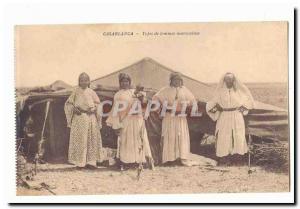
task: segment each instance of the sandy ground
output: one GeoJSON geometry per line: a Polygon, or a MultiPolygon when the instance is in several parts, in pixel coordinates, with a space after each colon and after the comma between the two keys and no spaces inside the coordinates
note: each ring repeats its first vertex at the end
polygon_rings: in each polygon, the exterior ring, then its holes
{"type": "MultiPolygon", "coordinates": [[[[147,169],[143,170],[140,180],[137,180],[137,172],[135,169],[127,170],[122,172],[104,167],[100,167],[95,170],[76,170],[74,166],[63,164],[45,164],[40,166],[40,171],[29,184],[38,185],[42,182],[44,182],[54,189],[51,190],[58,195],[77,195],[100,194],[153,194],[208,193],[217,193],[252,192],[289,192],[289,179],[288,174],[269,172],[257,167],[251,169],[254,171],[250,176],[247,172],[248,170],[247,166],[231,167],[215,167],[218,169],[227,170],[227,172],[211,170],[207,170],[200,166],[188,167],[177,166],[173,167],[158,167],[153,171],[147,169]]],[[[17,187],[17,195],[53,195],[45,189],[37,190],[27,189],[23,187],[17,187]]]]}

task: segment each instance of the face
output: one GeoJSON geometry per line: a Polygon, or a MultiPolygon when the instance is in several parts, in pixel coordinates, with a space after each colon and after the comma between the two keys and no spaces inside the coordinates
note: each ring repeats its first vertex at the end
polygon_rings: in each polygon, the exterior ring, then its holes
{"type": "Polygon", "coordinates": [[[89,78],[86,76],[81,76],[79,79],[79,86],[83,89],[85,89],[89,86],[90,82],[89,78]]]}
{"type": "Polygon", "coordinates": [[[226,87],[230,89],[231,88],[233,87],[234,83],[234,76],[231,74],[229,74],[225,76],[224,81],[226,85],[226,87]]]}
{"type": "Polygon", "coordinates": [[[122,79],[120,82],[120,88],[123,89],[129,89],[130,85],[130,81],[127,79],[122,79]]]}
{"type": "Polygon", "coordinates": [[[180,87],[182,82],[183,81],[179,78],[173,78],[175,79],[171,79],[173,80],[171,81],[173,86],[176,87],[180,87]]]}

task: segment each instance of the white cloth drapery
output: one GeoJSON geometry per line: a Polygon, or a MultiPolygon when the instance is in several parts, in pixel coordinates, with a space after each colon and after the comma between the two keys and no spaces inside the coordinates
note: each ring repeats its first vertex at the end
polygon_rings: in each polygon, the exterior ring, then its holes
{"type": "Polygon", "coordinates": [[[78,166],[81,167],[88,165],[96,166],[96,163],[101,161],[102,143],[100,131],[101,125],[101,118],[99,114],[90,114],[82,113],[79,115],[74,113],[73,110],[74,107],[78,107],[86,111],[91,108],[95,108],[99,109],[100,105],[100,101],[96,93],[92,89],[88,88],[86,89],[76,88],[69,98],[67,100],[64,108],[66,116],[67,121],[67,125],[71,128],[70,132],[70,136],[68,158],[69,162],[78,166]]]}
{"type": "Polygon", "coordinates": [[[206,108],[207,114],[215,121],[217,121],[215,134],[216,136],[216,156],[221,157],[226,156],[230,154],[238,154],[242,155],[247,153],[248,149],[246,140],[245,135],[245,124],[243,116],[244,115],[248,114],[248,111],[241,112],[237,109],[242,106],[246,107],[249,110],[254,107],[254,100],[248,88],[243,84],[235,77],[234,85],[230,90],[226,86],[224,80],[226,73],[221,79],[216,89],[213,99],[207,103],[206,108]],[[212,111],[216,105],[217,103],[223,108],[237,108],[236,110],[224,111],[212,111]]]}
{"type": "MultiPolygon", "coordinates": [[[[188,159],[190,152],[190,139],[188,126],[186,116],[172,115],[171,113],[167,112],[164,117],[162,123],[162,158],[162,162],[173,161],[177,159],[188,159]]],[[[168,86],[163,88],[158,92],[154,95],[153,100],[158,100],[162,104],[167,103],[170,108],[176,102],[177,104],[176,111],[180,113],[183,107],[182,102],[186,103],[187,105],[191,105],[195,100],[195,98],[191,92],[185,86],[177,87],[168,86]]]]}
{"type": "Polygon", "coordinates": [[[146,162],[146,157],[152,158],[151,152],[146,129],[144,119],[142,114],[138,114],[130,115],[129,112],[134,102],[138,102],[138,100],[134,95],[134,89],[121,89],[115,94],[114,99],[114,104],[111,113],[106,121],[107,125],[115,129],[122,128],[121,134],[118,138],[118,143],[117,156],[121,162],[126,163],[135,163],[146,162]],[[117,112],[117,115],[113,115],[115,105],[120,101],[128,106],[125,110],[117,112]]]}

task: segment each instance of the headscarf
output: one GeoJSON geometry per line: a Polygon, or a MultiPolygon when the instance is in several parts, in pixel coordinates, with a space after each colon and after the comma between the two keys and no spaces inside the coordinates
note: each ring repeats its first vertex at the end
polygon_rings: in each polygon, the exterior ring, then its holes
{"type": "Polygon", "coordinates": [[[233,76],[234,81],[233,82],[233,90],[239,93],[240,95],[241,96],[245,98],[245,107],[248,109],[253,109],[254,107],[254,99],[250,91],[247,86],[240,81],[233,73],[229,72],[228,72],[224,74],[220,80],[215,91],[215,95],[218,95],[219,92],[225,88],[226,90],[227,88],[225,81],[225,77],[230,76],[228,75],[233,76]]]}
{"type": "Polygon", "coordinates": [[[170,86],[172,86],[172,80],[176,79],[176,78],[181,80],[181,87],[183,84],[182,74],[178,72],[172,72],[170,75],[169,79],[170,81],[170,86]]]}
{"type": "Polygon", "coordinates": [[[119,84],[123,79],[124,81],[124,79],[129,81],[130,85],[131,83],[131,78],[128,74],[124,73],[120,73],[118,77],[119,77],[119,84]]]}
{"type": "MultiPolygon", "coordinates": [[[[78,84],[79,86],[79,82],[82,77],[84,77],[88,78],[89,82],[90,80],[90,78],[88,74],[84,72],[80,74],[78,78],[78,84]]],[[[90,89],[90,84],[88,86],[90,89]]]]}
{"type": "MultiPolygon", "coordinates": [[[[254,108],[254,100],[252,95],[248,88],[241,82],[237,78],[233,73],[227,73],[222,76],[222,77],[216,88],[214,95],[214,96],[211,100],[207,102],[206,107],[206,111],[207,113],[213,121],[217,121],[220,116],[220,111],[212,112],[210,111],[217,105],[215,104],[219,103],[220,95],[223,91],[228,89],[225,83],[225,77],[229,75],[229,74],[233,76],[234,80],[233,87],[232,87],[234,91],[238,93],[242,101],[242,105],[248,109],[249,110],[254,108]]],[[[248,110],[243,112],[244,115],[248,114],[248,110]]]]}

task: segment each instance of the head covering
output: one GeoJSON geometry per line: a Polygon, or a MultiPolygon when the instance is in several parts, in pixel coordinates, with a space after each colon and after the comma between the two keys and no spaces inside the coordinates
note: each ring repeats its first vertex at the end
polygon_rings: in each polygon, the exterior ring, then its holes
{"type": "Polygon", "coordinates": [[[182,74],[178,72],[172,72],[170,75],[169,79],[170,81],[170,86],[172,86],[172,81],[175,79],[180,79],[181,81],[181,87],[183,84],[182,74]]]}
{"type": "MultiPolygon", "coordinates": [[[[89,82],[90,80],[90,78],[88,74],[84,72],[80,74],[78,80],[78,85],[80,80],[80,79],[85,77],[88,78],[89,82]]],[[[90,87],[90,86],[91,85],[87,86],[90,87]]]]}
{"type": "Polygon", "coordinates": [[[119,77],[119,84],[123,79],[124,81],[124,79],[129,81],[130,85],[131,83],[131,78],[128,74],[124,73],[120,73],[118,77],[119,77]]]}
{"type": "Polygon", "coordinates": [[[233,90],[240,94],[240,96],[244,98],[246,107],[249,109],[253,109],[254,107],[254,99],[250,91],[247,86],[242,83],[233,73],[229,72],[228,72],[224,74],[220,80],[218,85],[217,86],[215,91],[215,95],[218,95],[219,92],[225,89],[227,89],[227,87],[225,83],[225,77],[232,76],[233,76],[234,81],[233,82],[233,90]]]}
{"type": "Polygon", "coordinates": [[[86,78],[90,79],[89,75],[87,73],[83,72],[79,75],[79,78],[84,77],[88,77],[86,78]]]}

